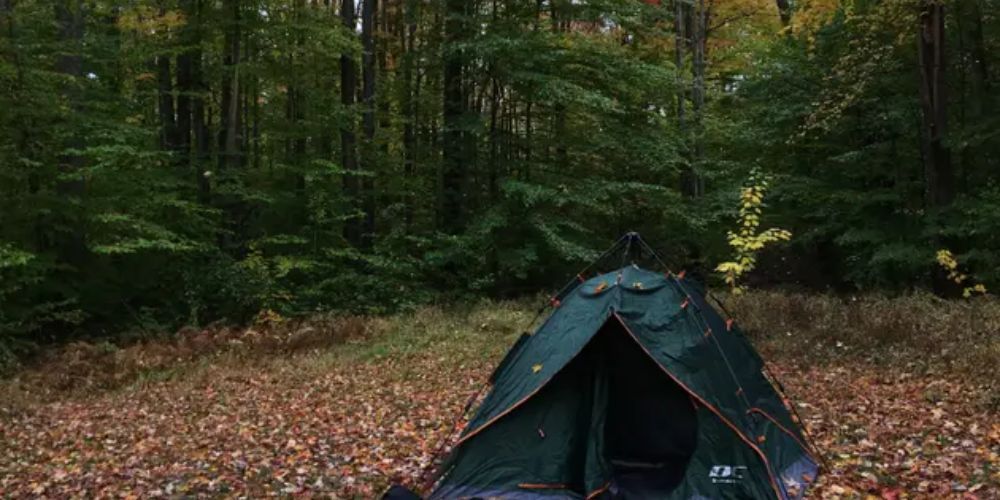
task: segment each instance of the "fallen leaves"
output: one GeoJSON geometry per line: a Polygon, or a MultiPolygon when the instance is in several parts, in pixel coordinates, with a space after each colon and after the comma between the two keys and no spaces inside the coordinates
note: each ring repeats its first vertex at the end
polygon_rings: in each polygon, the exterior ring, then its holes
{"type": "MultiPolygon", "coordinates": [[[[402,480],[413,485],[445,436],[455,435],[454,417],[488,374],[500,353],[486,332],[375,357],[345,358],[318,365],[314,357],[294,356],[272,366],[222,368],[206,379],[188,383],[170,380],[87,398],[39,403],[18,411],[0,408],[0,497],[60,497],[314,496],[344,498],[374,498],[392,481],[402,480]]],[[[864,365],[815,366],[798,371],[790,360],[779,360],[770,367],[786,386],[814,440],[831,465],[811,493],[813,497],[874,499],[937,498],[990,499],[1000,494],[1000,418],[973,403],[971,389],[962,381],[864,365]]]]}
{"type": "Polygon", "coordinates": [[[1000,421],[995,413],[979,408],[969,388],[959,381],[917,376],[904,371],[861,365],[809,368],[800,373],[780,365],[772,367],[793,394],[799,397],[798,405],[815,443],[824,452],[831,468],[820,479],[813,493],[830,498],[997,498],[1000,492],[1000,421]],[[931,392],[935,394],[934,398],[923,397],[931,392]]]}
{"type": "Polygon", "coordinates": [[[431,459],[434,449],[473,386],[467,381],[479,374],[457,367],[422,366],[428,371],[414,377],[411,368],[422,361],[416,357],[399,361],[386,359],[339,367],[309,381],[290,373],[249,373],[242,377],[228,377],[188,392],[167,382],[147,389],[106,395],[92,400],[44,404],[4,419],[0,424],[0,496],[103,496],[127,492],[143,496],[209,495],[320,494],[325,496],[372,497],[393,478],[414,478],[431,459]]]}

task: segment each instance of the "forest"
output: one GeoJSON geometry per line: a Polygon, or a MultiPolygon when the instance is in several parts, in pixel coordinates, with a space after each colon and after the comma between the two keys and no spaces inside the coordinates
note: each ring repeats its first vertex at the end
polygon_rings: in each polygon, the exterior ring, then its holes
{"type": "Polygon", "coordinates": [[[35,343],[248,319],[265,310],[288,316],[328,310],[379,312],[462,296],[507,297],[553,286],[628,230],[639,231],[673,267],[699,269],[708,281],[720,283],[715,266],[732,257],[725,235],[736,223],[740,190],[754,174],[771,178],[763,223],[789,230],[793,238],[765,252],[750,281],[818,291],[943,289],[936,252],[952,251],[962,270],[987,287],[998,279],[1000,216],[993,83],[1000,24],[989,1],[692,1],[455,1],[157,0],[125,2],[4,0],[0,5],[0,274],[0,357],[11,358],[35,343]]]}
{"type": "Polygon", "coordinates": [[[0,0],[0,497],[293,495],[374,498],[393,480],[415,483],[465,400],[550,295],[623,235],[635,231],[652,247],[642,266],[685,271],[720,296],[796,397],[825,461],[817,498],[988,498],[1000,489],[1000,342],[1000,304],[992,295],[1000,281],[1000,76],[1000,1],[975,0],[0,0]]]}

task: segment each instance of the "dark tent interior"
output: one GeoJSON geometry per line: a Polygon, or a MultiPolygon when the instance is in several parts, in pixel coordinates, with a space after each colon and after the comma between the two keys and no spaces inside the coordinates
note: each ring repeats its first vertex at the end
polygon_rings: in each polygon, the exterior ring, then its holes
{"type": "Polygon", "coordinates": [[[697,413],[694,400],[664,373],[616,320],[607,321],[579,355],[559,372],[520,412],[516,411],[508,417],[513,420],[538,416],[538,432],[544,436],[547,423],[576,429],[561,472],[567,475],[566,489],[586,495],[587,456],[596,452],[606,467],[611,466],[613,482],[620,495],[629,498],[660,497],[680,485],[697,442],[697,413]],[[550,412],[536,406],[566,404],[568,398],[577,400],[575,405],[579,410],[574,417],[560,411],[550,412]],[[576,425],[563,421],[549,421],[546,416],[572,417],[576,425]]]}

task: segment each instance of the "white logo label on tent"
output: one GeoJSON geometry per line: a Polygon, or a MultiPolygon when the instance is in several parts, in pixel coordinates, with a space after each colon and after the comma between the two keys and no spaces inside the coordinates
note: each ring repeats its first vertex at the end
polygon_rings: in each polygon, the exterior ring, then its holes
{"type": "Polygon", "coordinates": [[[743,479],[743,474],[746,470],[748,468],[744,466],[724,465],[714,465],[709,472],[709,476],[714,484],[733,484],[738,482],[743,479]]]}

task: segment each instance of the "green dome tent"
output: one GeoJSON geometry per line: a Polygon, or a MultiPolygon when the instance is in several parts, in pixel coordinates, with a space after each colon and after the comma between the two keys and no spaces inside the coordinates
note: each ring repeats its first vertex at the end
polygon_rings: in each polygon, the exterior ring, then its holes
{"type": "MultiPolygon", "coordinates": [[[[796,420],[765,372],[765,364],[735,324],[719,315],[707,302],[697,284],[681,275],[657,273],[632,266],[578,281],[553,299],[554,311],[534,333],[522,335],[491,376],[493,387],[455,444],[429,499],[477,498],[534,499],[577,498],[800,498],[818,474],[818,465],[796,420]]],[[[640,239],[631,232],[629,242],[640,239]]]]}

